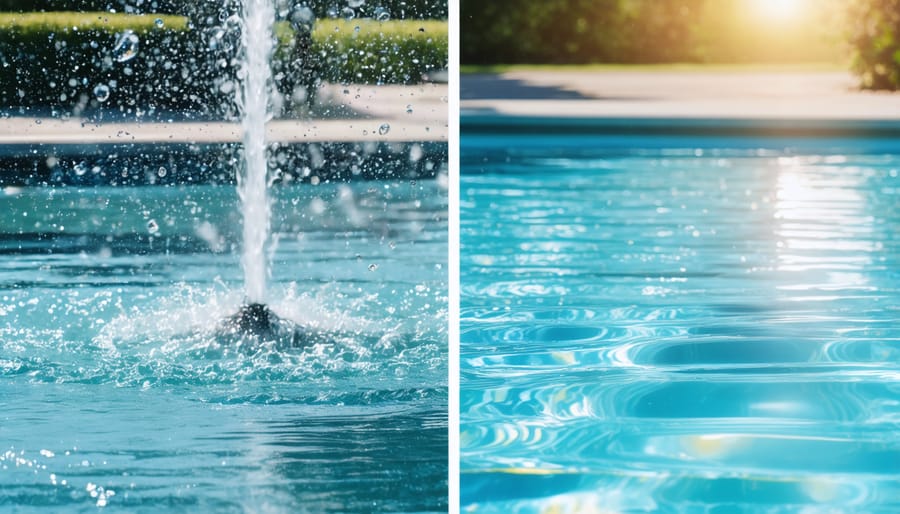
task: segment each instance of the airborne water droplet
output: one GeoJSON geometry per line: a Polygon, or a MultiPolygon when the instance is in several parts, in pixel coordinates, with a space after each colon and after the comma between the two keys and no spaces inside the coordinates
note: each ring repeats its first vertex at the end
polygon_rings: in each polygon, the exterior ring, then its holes
{"type": "Polygon", "coordinates": [[[390,18],[390,13],[385,7],[379,7],[374,10],[375,19],[379,21],[388,21],[390,18]]]}
{"type": "Polygon", "coordinates": [[[74,170],[76,174],[76,175],[80,176],[84,175],[87,171],[88,167],[87,169],[86,162],[82,161],[80,162],[74,166],[74,170]]]}
{"type": "Polygon", "coordinates": [[[373,263],[368,266],[368,270],[370,271],[374,271],[377,270],[378,266],[378,265],[373,263]]]}
{"type": "Polygon", "coordinates": [[[163,28],[164,26],[164,22],[161,18],[157,18],[155,21],[155,26],[158,28],[163,28]]]}
{"type": "Polygon", "coordinates": [[[380,125],[378,129],[378,133],[381,135],[387,135],[390,130],[390,125],[387,123],[383,123],[385,124],[380,125]]]}
{"type": "Polygon", "coordinates": [[[159,227],[157,223],[154,219],[150,219],[147,223],[147,229],[150,234],[154,234],[158,233],[159,229],[159,227]]]}
{"type": "Polygon", "coordinates": [[[346,7],[341,10],[341,17],[342,17],[347,20],[352,20],[355,16],[355,12],[352,8],[348,7],[346,7]]]}
{"type": "Polygon", "coordinates": [[[103,84],[98,84],[93,90],[94,95],[99,102],[105,102],[109,98],[110,94],[110,89],[107,85],[103,84]]]}
{"type": "Polygon", "coordinates": [[[126,30],[119,34],[112,52],[113,58],[118,62],[125,62],[131,60],[137,55],[139,46],[139,38],[132,30],[126,30]]]}

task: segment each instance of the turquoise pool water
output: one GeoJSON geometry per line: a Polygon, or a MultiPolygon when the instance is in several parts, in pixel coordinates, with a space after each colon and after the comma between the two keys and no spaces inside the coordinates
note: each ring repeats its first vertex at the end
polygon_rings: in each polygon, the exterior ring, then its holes
{"type": "Polygon", "coordinates": [[[0,191],[0,429],[0,511],[29,513],[84,512],[442,512],[447,507],[447,193],[439,180],[385,181],[274,187],[274,246],[269,296],[275,313],[333,335],[333,342],[292,349],[270,344],[242,349],[220,344],[213,332],[220,320],[236,310],[241,301],[242,275],[239,262],[240,214],[233,186],[109,187],[8,187],[0,191]]]}
{"type": "Polygon", "coordinates": [[[461,504],[467,512],[622,513],[890,513],[900,511],[900,170],[900,145],[892,141],[708,138],[471,135],[462,137],[461,212],[461,504]]]}

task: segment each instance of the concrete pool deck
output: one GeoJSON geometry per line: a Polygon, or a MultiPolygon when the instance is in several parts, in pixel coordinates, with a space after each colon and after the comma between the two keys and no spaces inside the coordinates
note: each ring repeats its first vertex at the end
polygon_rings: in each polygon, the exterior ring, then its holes
{"type": "MultiPolygon", "coordinates": [[[[268,126],[269,140],[273,142],[292,143],[325,142],[414,142],[446,142],[448,137],[448,116],[447,83],[427,83],[408,86],[326,85],[319,94],[319,101],[308,119],[281,119],[270,122],[268,126]],[[389,130],[380,129],[386,123],[389,130]]],[[[142,122],[124,121],[98,122],[79,119],[62,120],[50,117],[12,116],[0,119],[0,145],[18,146],[47,144],[60,145],[123,144],[132,143],[205,144],[235,142],[241,139],[240,124],[217,121],[201,121],[142,122]]]]}
{"type": "Polygon", "coordinates": [[[685,70],[586,70],[513,71],[496,74],[463,74],[460,81],[462,117],[499,116],[528,118],[611,119],[749,120],[762,121],[789,120],[803,122],[900,122],[900,94],[857,90],[855,79],[849,72],[833,71],[685,70]]]}

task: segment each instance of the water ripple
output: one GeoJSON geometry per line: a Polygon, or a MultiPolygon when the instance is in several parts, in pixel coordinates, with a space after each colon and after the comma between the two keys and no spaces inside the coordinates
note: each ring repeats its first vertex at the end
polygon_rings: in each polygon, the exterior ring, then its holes
{"type": "Polygon", "coordinates": [[[893,512],[900,508],[894,477],[900,472],[900,333],[896,324],[900,294],[900,213],[896,201],[900,160],[896,155],[799,155],[769,150],[606,152],[581,149],[563,156],[548,148],[485,150],[476,174],[463,169],[461,204],[461,437],[463,505],[475,512],[893,512]]]}

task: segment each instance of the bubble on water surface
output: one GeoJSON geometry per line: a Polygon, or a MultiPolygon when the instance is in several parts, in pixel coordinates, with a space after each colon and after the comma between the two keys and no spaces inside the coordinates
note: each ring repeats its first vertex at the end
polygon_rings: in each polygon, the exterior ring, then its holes
{"type": "Polygon", "coordinates": [[[93,89],[93,93],[96,98],[99,102],[104,102],[109,99],[110,93],[110,89],[107,85],[103,84],[99,84],[93,89]]]}

